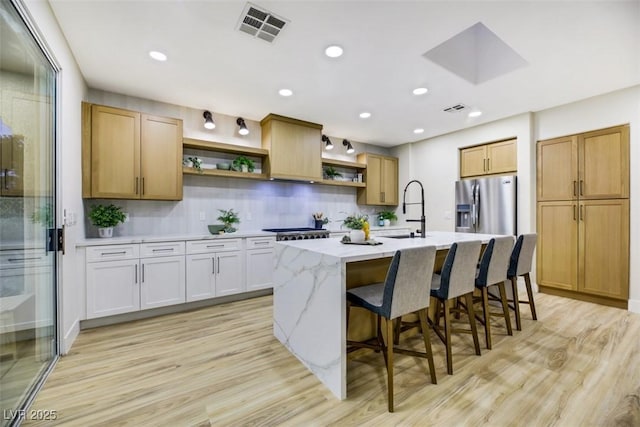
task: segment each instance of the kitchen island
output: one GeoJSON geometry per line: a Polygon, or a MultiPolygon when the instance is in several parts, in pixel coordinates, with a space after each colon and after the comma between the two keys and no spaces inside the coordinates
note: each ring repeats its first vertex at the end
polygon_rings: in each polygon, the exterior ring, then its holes
{"type": "MultiPolygon", "coordinates": [[[[350,287],[365,284],[373,279],[382,281],[391,258],[397,250],[426,246],[436,246],[441,259],[453,242],[479,240],[486,244],[495,235],[445,232],[429,232],[425,238],[414,238],[398,239],[383,237],[375,238],[383,245],[352,245],[342,244],[339,238],[277,242],[275,249],[276,256],[274,278],[274,334],[278,340],[324,383],[335,396],[342,400],[346,399],[346,368],[347,364],[346,347],[346,290],[350,287]]],[[[425,278],[425,287],[430,286],[430,278],[425,278]]]]}

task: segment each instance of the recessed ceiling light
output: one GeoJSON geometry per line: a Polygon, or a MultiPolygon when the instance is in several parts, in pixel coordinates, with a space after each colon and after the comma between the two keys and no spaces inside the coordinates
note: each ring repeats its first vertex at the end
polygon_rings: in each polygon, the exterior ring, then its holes
{"type": "Polygon", "coordinates": [[[371,113],[369,112],[363,112],[359,114],[359,117],[365,119],[371,117],[371,113]]]}
{"type": "Polygon", "coordinates": [[[157,51],[150,51],[149,54],[149,56],[155,60],[160,61],[166,61],[167,59],[166,53],[165,55],[164,53],[157,51]]]}
{"type": "Polygon", "coordinates": [[[334,45],[330,46],[325,49],[325,53],[328,57],[335,58],[340,57],[343,53],[343,48],[337,45],[334,45]]]}
{"type": "Polygon", "coordinates": [[[294,95],[293,94],[292,90],[288,89],[280,89],[278,93],[282,96],[284,97],[288,97],[292,95],[294,95]]]}
{"type": "Polygon", "coordinates": [[[420,87],[413,90],[413,92],[414,95],[422,95],[427,93],[428,91],[428,89],[424,87],[420,87]]]}
{"type": "Polygon", "coordinates": [[[417,128],[412,131],[416,134],[420,134],[424,132],[424,129],[422,128],[417,128]]]}
{"type": "Polygon", "coordinates": [[[480,111],[473,111],[468,114],[468,117],[472,118],[481,116],[482,114],[482,112],[480,111]]]}

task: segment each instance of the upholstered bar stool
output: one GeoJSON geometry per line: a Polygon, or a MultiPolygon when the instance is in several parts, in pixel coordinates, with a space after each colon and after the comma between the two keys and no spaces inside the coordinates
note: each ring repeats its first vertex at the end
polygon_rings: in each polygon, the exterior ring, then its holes
{"type": "Polygon", "coordinates": [[[529,304],[533,320],[537,320],[534,298],[530,278],[530,273],[532,265],[533,253],[535,249],[537,238],[535,233],[520,235],[517,239],[512,251],[507,275],[512,285],[512,298],[510,308],[514,310],[517,330],[521,330],[521,315],[519,307],[520,304],[529,304]],[[517,283],[517,277],[523,276],[525,280],[526,289],[528,296],[528,301],[521,301],[518,296],[517,283]]]}
{"type": "Polygon", "coordinates": [[[394,412],[393,393],[393,362],[394,352],[427,358],[432,383],[437,384],[429,333],[426,320],[430,300],[428,290],[428,278],[432,276],[435,258],[436,248],[432,247],[415,248],[400,250],[394,254],[384,282],[350,289],[347,293],[347,320],[350,305],[362,307],[376,314],[378,319],[377,338],[375,343],[347,341],[347,345],[351,346],[371,348],[382,351],[386,364],[388,380],[388,412],[394,412]],[[426,352],[422,353],[406,349],[394,348],[393,339],[393,322],[401,316],[418,311],[426,352]],[[386,318],[386,344],[382,334],[380,317],[386,318]]]}
{"type": "Polygon", "coordinates": [[[514,239],[510,236],[505,236],[491,239],[487,245],[482,255],[475,281],[475,286],[480,292],[483,311],[483,318],[480,322],[484,324],[485,330],[485,340],[487,349],[492,349],[491,336],[491,316],[499,316],[505,319],[508,336],[513,334],[511,324],[506,292],[504,284],[507,278],[507,271],[513,246],[514,239]],[[500,301],[503,309],[502,313],[490,311],[488,289],[493,286],[497,286],[499,291],[500,301]]]}
{"type": "Polygon", "coordinates": [[[436,318],[435,322],[430,322],[435,332],[445,344],[446,350],[447,371],[449,375],[453,374],[451,339],[451,332],[470,332],[473,338],[476,355],[481,355],[473,306],[473,294],[475,287],[475,281],[477,265],[480,253],[481,241],[455,242],[449,250],[440,274],[432,274],[431,296],[436,298],[437,304],[435,314],[436,318]],[[469,319],[470,330],[462,329],[453,329],[451,325],[451,309],[455,312],[460,309],[456,307],[450,308],[451,303],[455,303],[459,297],[464,297],[466,303],[459,306],[465,309],[469,319]],[[444,336],[440,329],[439,322],[441,310],[444,318],[444,336]]]}

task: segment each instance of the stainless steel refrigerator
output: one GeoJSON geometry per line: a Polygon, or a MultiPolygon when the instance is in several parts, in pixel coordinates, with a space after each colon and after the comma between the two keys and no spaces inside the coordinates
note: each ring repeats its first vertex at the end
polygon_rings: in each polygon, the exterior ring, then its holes
{"type": "Polygon", "coordinates": [[[462,180],[455,182],[456,232],[514,235],[517,233],[517,203],[516,176],[501,176],[497,177],[462,180]]]}

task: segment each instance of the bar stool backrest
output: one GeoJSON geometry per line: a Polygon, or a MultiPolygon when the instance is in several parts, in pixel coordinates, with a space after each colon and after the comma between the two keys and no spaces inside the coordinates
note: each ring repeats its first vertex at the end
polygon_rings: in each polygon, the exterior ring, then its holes
{"type": "Polygon", "coordinates": [[[507,272],[510,262],[510,258],[514,242],[514,238],[510,236],[492,238],[487,245],[480,261],[480,266],[476,282],[476,286],[489,286],[507,280],[507,272]]]}
{"type": "Polygon", "coordinates": [[[534,232],[530,234],[524,234],[519,236],[514,246],[510,259],[510,263],[508,271],[508,277],[516,277],[522,275],[531,271],[532,265],[533,253],[535,249],[537,236],[534,232]]]}
{"type": "Polygon", "coordinates": [[[385,317],[392,319],[428,307],[430,302],[429,291],[430,282],[434,267],[436,250],[435,246],[405,249],[397,251],[393,258],[385,281],[382,312],[385,317]]]}
{"type": "Polygon", "coordinates": [[[452,245],[446,257],[441,273],[441,283],[438,292],[439,297],[445,299],[449,299],[469,293],[474,291],[477,266],[480,253],[481,245],[481,241],[467,241],[463,242],[457,242],[452,245]]]}

